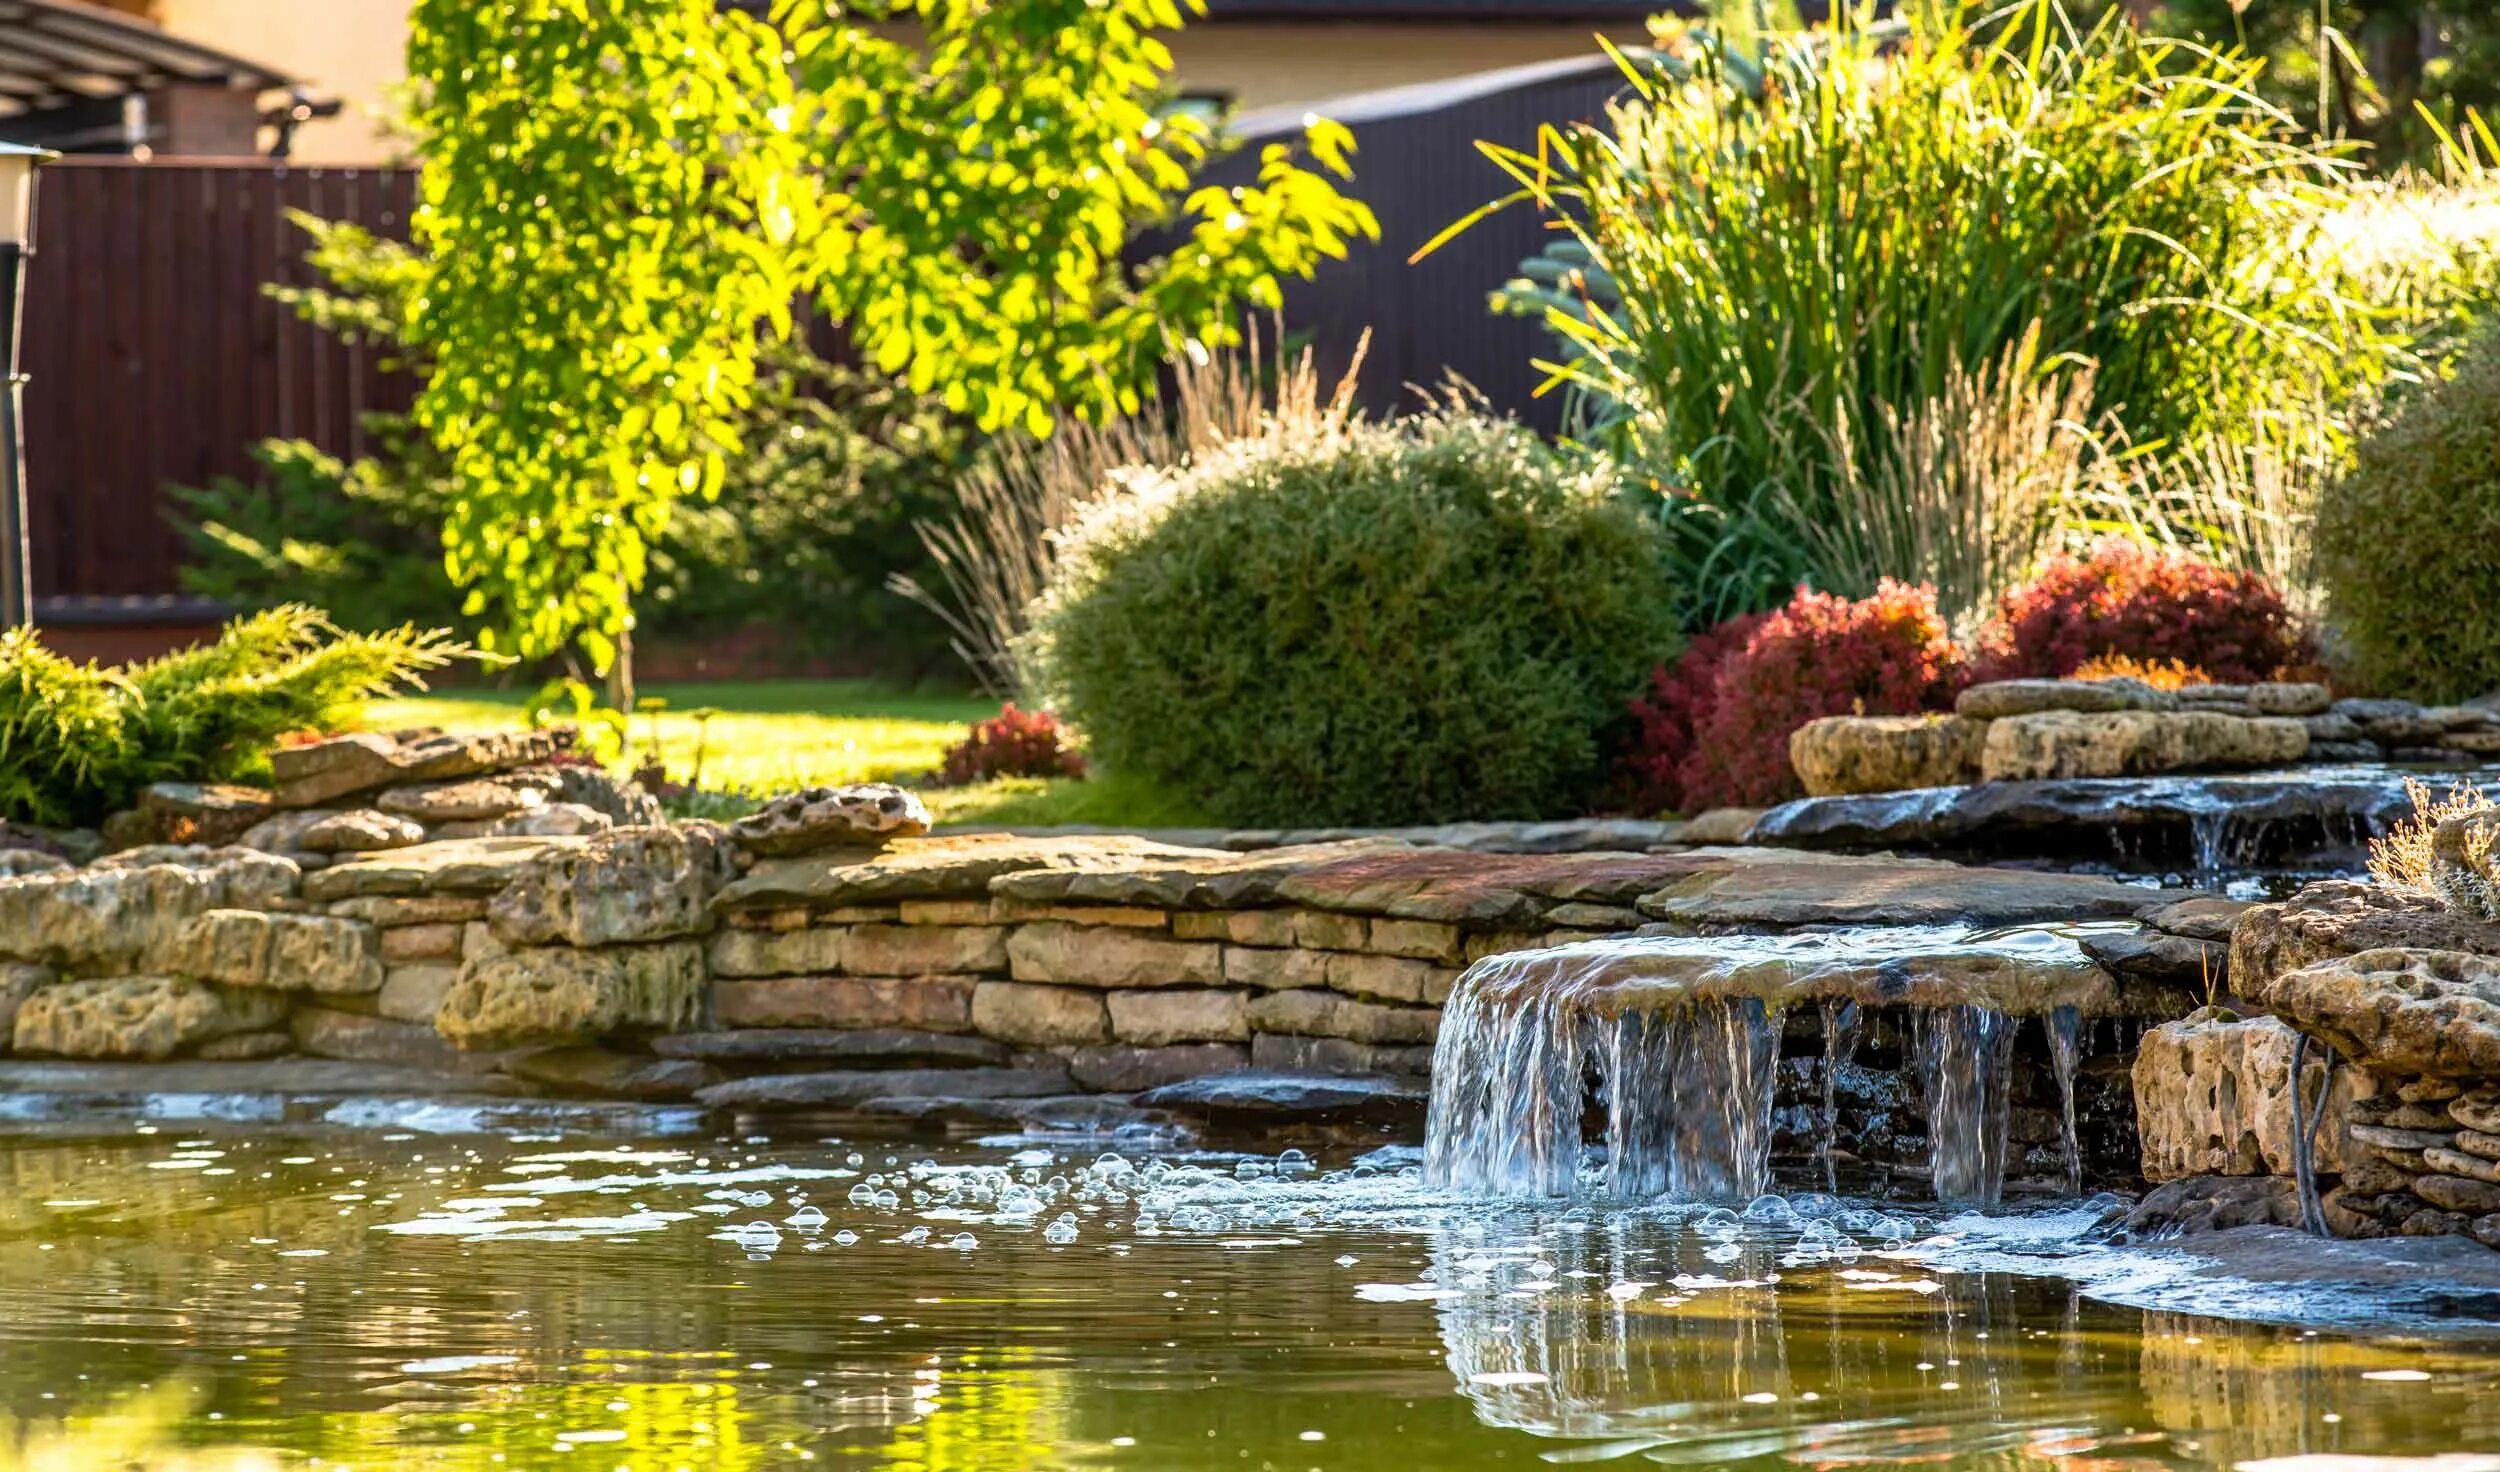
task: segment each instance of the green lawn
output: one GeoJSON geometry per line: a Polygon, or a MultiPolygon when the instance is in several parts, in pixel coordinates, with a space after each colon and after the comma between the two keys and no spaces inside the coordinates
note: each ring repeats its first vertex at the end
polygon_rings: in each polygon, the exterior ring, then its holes
{"type": "MultiPolygon", "coordinates": [[[[667,701],[665,710],[633,718],[628,764],[641,763],[655,733],[670,777],[689,781],[701,753],[700,786],[770,793],[804,786],[875,780],[920,785],[970,722],[996,714],[996,703],[979,697],[905,694],[863,680],[784,679],[644,686],[641,697],[667,701]],[[716,712],[706,724],[692,714],[705,709],[716,712]]],[[[923,794],[940,823],[988,826],[1042,826],[1075,822],[1108,826],[1182,826],[1202,821],[1200,815],[1156,789],[1118,780],[1003,779],[960,789],[926,789],[923,794]]],[[[522,692],[464,691],[375,703],[367,724],[380,729],[419,726],[486,730],[522,724],[527,696],[522,692]]]]}

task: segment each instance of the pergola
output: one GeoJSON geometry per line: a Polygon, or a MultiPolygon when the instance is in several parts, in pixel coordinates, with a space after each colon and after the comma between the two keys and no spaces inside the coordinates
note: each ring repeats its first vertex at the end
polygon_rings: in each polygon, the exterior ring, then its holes
{"type": "Polygon", "coordinates": [[[336,110],[336,102],[316,102],[298,82],[273,68],[182,38],[148,22],[80,0],[0,0],[0,140],[44,146],[67,153],[218,155],[258,154],[261,128],[277,128],[276,154],[284,154],[293,125],[336,110]]]}

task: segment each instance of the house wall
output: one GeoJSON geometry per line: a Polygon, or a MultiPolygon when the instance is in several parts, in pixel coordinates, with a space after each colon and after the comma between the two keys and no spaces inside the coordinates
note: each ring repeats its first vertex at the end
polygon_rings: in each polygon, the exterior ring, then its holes
{"type": "MultiPolygon", "coordinates": [[[[1176,81],[1184,91],[1222,94],[1244,109],[1294,105],[1335,96],[1594,52],[1597,27],[1585,22],[1522,24],[1473,21],[1436,24],[1205,22],[1182,32],[1174,42],[1176,81]]],[[[295,76],[346,102],[339,118],[308,123],[298,134],[293,157],[304,163],[376,163],[400,152],[382,124],[393,88],[405,78],[403,51],[411,0],[152,0],[152,18],[187,38],[235,52],[295,76]]],[[[1613,38],[1628,45],[1645,39],[1641,26],[1608,27],[1613,38]]]]}

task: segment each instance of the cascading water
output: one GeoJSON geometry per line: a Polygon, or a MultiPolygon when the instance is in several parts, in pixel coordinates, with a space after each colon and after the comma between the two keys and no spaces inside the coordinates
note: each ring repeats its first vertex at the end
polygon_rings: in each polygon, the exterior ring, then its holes
{"type": "Polygon", "coordinates": [[[2069,1195],[2081,1196],[2083,1175],[2081,1145],[2076,1108],[2076,1082],[2084,1039],[2081,1010],[2070,1005],[2055,1008],[2047,1017],[2050,1053],[2060,1095],[2062,1143],[2066,1160],[2069,1195]]]}
{"type": "Polygon", "coordinates": [[[1746,1199],[1767,1190],[1781,1014],[1790,1006],[1822,1003],[1826,1046],[1821,1148],[1829,1180],[1838,1104],[1836,1070],[1855,1049],[1866,1005],[1900,1006],[1933,1021],[1914,1060],[1927,1082],[1936,1191],[1947,1200],[1993,1202],[2004,1182],[2011,1046],[2018,1018],[2079,1007],[2107,978],[2081,954],[2076,926],[1985,932],[1942,925],[1767,936],[1622,938],[1507,954],[1476,963],[1462,976],[1443,1011],[1426,1148],[1426,1177],[1436,1185],[1486,1196],[1746,1199]],[[1593,1161],[1585,1133],[1594,1101],[1604,1134],[1593,1161]]]}
{"type": "Polygon", "coordinates": [[[1964,1004],[1919,1014],[1918,1057],[1927,1101],[1933,1190],[1940,1201],[1988,1206],[2000,1198],[2005,1174],[2011,1055],[2017,1019],[1988,1007],[1964,1004]]]}
{"type": "Polygon", "coordinates": [[[1822,1109],[1817,1152],[1823,1164],[1826,1190],[1837,1192],[1838,1072],[1853,1060],[1863,1033],[1863,1014],[1856,1001],[1826,1001],[1821,1004],[1824,1050],[1821,1069],[1822,1109]]]}

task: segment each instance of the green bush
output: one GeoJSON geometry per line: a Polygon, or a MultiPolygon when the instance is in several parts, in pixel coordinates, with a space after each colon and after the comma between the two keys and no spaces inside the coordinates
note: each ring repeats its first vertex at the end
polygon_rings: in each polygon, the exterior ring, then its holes
{"type": "Polygon", "coordinates": [[[1693,628],[1780,602],[1799,581],[1853,595],[1871,591],[1865,567],[1827,564],[1813,529],[1834,524],[1849,485],[1923,484],[1892,429],[1918,421],[1957,376],[1994,371],[2035,330],[2040,369],[2091,363],[2090,423],[2112,417],[2135,444],[2194,443],[2295,396],[2376,382],[2391,344],[2338,291],[2335,265],[2308,246],[2333,159],[2247,89],[2261,63],[2145,38],[2116,8],[2082,29],[2051,0],[2026,0],[1990,18],[1959,4],[1900,8],[1914,23],[1744,40],[1698,29],[1675,37],[1600,121],[1544,128],[1531,149],[1485,148],[1520,184],[1510,200],[1551,216],[1560,238],[1501,299],[1555,327],[1567,351],[1554,376],[1577,391],[1594,433],[1653,472],[1664,488],[1679,587],[1693,628]]]}
{"type": "Polygon", "coordinates": [[[2435,702],[2467,698],[2500,689],[2500,328],[2485,329],[2461,359],[2454,377],[2405,399],[2388,423],[2362,441],[2351,469],[2331,485],[2322,500],[2316,524],[2317,563],[2340,656],[2364,683],[2393,695],[2435,702]]]}
{"type": "Polygon", "coordinates": [[[265,778],[269,749],[287,732],[335,727],[355,717],[363,701],[419,683],[418,677],[465,653],[446,633],[405,628],[376,634],[344,633],[308,607],[285,606],[236,620],[212,644],[120,669],[77,663],[44,647],[29,629],[0,633],[0,819],[57,825],[93,823],[130,803],[145,784],[160,780],[226,781],[265,778]]]}
{"type": "Polygon", "coordinates": [[[1552,816],[1581,810],[1601,778],[1601,734],[1675,638],[1657,533],[1645,516],[1618,496],[1611,469],[1558,453],[1515,425],[1444,411],[1393,425],[1354,423],[1328,434],[1270,435],[1209,451],[1188,468],[1132,481],[1079,524],[1039,614],[1035,649],[1045,681],[1102,766],[1178,790],[1225,822],[1248,824],[1393,823],[1552,816]]]}

